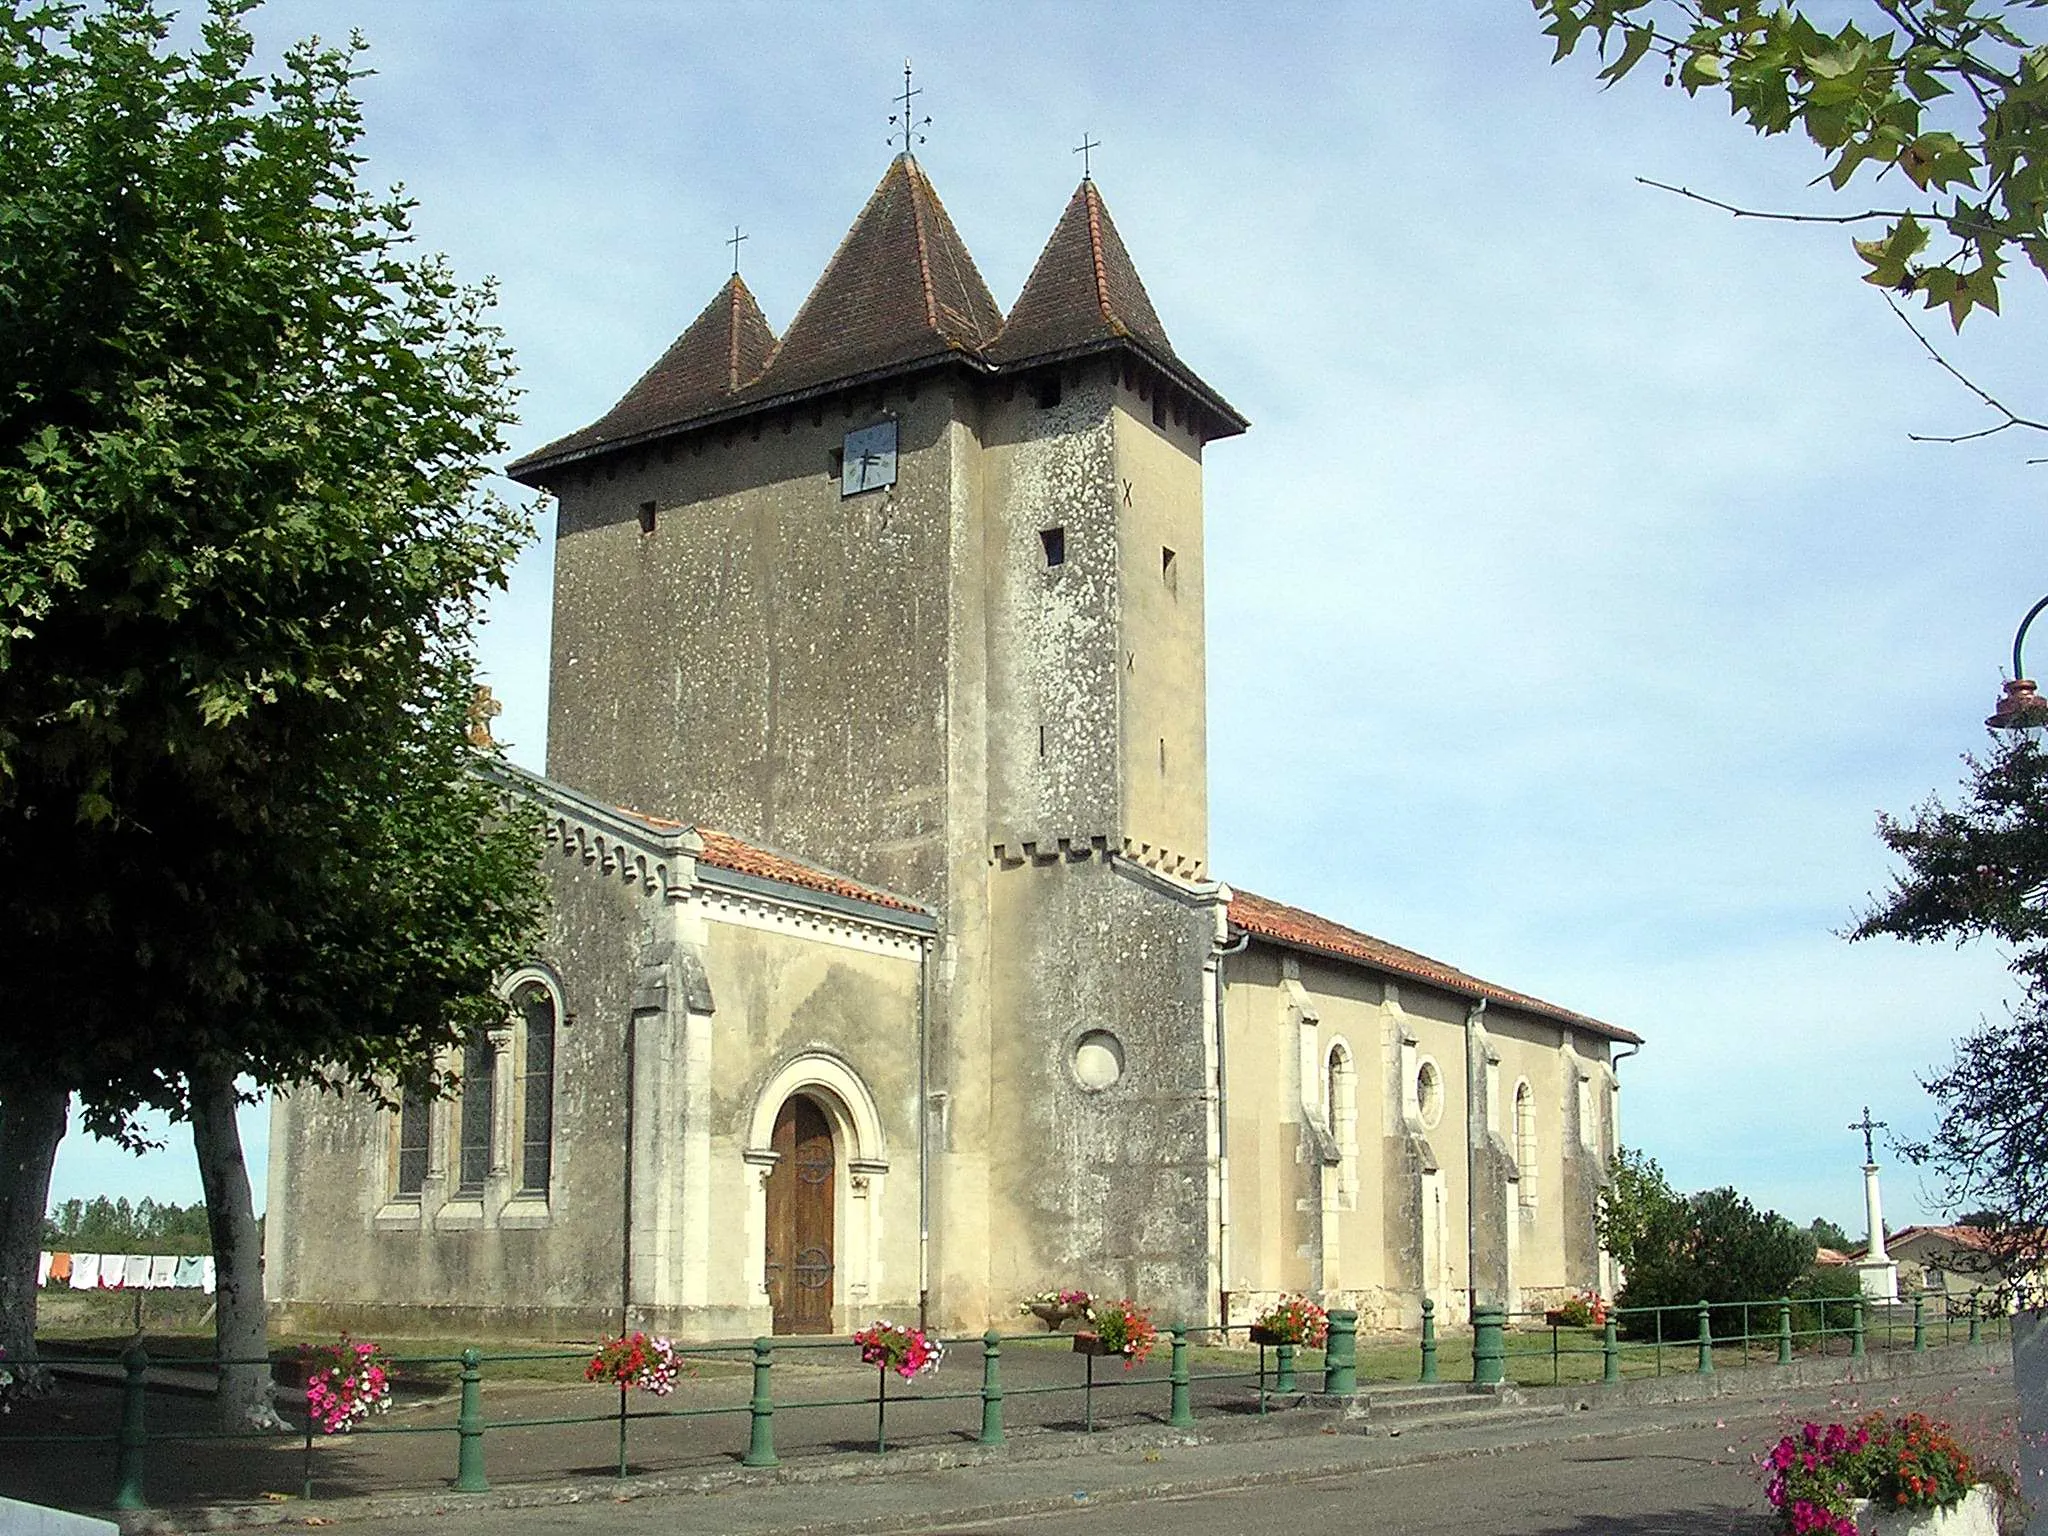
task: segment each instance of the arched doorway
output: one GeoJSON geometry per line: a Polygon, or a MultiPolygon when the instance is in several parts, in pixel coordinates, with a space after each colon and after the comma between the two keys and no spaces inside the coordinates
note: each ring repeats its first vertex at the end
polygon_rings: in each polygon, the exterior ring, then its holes
{"type": "Polygon", "coordinates": [[[770,1143],[776,1159],[766,1181],[766,1280],[773,1313],[774,1334],[830,1333],[833,1325],[837,1157],[831,1120],[816,1101],[801,1094],[786,1099],[777,1112],[770,1143]]]}

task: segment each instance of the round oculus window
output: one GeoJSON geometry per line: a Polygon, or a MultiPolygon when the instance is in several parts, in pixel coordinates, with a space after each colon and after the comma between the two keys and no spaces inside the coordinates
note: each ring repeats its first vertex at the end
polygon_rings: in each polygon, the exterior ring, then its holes
{"type": "Polygon", "coordinates": [[[1444,1088],[1441,1074],[1435,1062],[1426,1060],[1421,1063],[1416,1075],[1416,1094],[1419,1117],[1425,1128],[1434,1129],[1440,1122],[1444,1109],[1444,1088]]]}
{"type": "Polygon", "coordinates": [[[1097,1030],[1084,1033],[1075,1044],[1071,1066],[1075,1078],[1083,1087],[1093,1091],[1105,1089],[1119,1081],[1124,1072],[1124,1055],[1120,1040],[1110,1032],[1097,1030]]]}

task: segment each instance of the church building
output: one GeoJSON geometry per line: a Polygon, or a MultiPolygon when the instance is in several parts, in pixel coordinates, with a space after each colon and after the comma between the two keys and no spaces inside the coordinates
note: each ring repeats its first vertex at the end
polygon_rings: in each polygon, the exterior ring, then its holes
{"type": "Polygon", "coordinates": [[[397,1109],[309,1091],[280,1096],[273,1114],[266,1279],[274,1309],[300,1325],[585,1337],[630,1323],[693,1339],[850,1330],[879,1315],[955,1330],[1014,1324],[1023,1298],[1054,1287],[1132,1298],[1161,1321],[1242,1322],[1287,1291],[1359,1308],[1364,1326],[1415,1326],[1425,1296],[1455,1320],[1475,1301],[1531,1306],[1609,1281],[1594,1210],[1616,1143],[1615,1053],[1638,1036],[1220,880],[1208,862],[1202,461],[1248,422],[1176,353],[1092,178],[1077,187],[1015,304],[999,308],[917,159],[899,154],[780,337],[738,275],[600,419],[510,466],[558,504],[547,776],[496,769],[545,816],[551,907],[543,946],[504,986],[506,1022],[461,1051],[459,1096],[397,1109]]]}

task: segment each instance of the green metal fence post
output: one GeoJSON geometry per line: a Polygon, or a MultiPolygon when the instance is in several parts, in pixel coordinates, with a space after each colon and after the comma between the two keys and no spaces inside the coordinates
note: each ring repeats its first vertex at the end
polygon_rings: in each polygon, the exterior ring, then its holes
{"type": "Polygon", "coordinates": [[[1168,1423],[1170,1427],[1191,1427],[1195,1422],[1191,1402],[1187,1328],[1186,1323],[1176,1323],[1171,1329],[1170,1405],[1168,1423]]]}
{"type": "Polygon", "coordinates": [[[1500,1307],[1485,1306],[1474,1310],[1473,1383],[1480,1385],[1500,1384],[1505,1378],[1505,1313],[1500,1307]]]}
{"type": "Polygon", "coordinates": [[[1792,1308],[1790,1301],[1786,1299],[1778,1303],[1778,1364],[1787,1365],[1793,1363],[1793,1340],[1791,1320],[1792,1308]]]}
{"type": "Polygon", "coordinates": [[[1283,1342],[1276,1347],[1277,1363],[1274,1389],[1276,1393],[1291,1393],[1297,1390],[1294,1372],[1296,1348],[1292,1343],[1283,1342]]]}
{"type": "Polygon", "coordinates": [[[742,1466],[761,1468],[780,1465],[773,1446],[773,1405],[770,1377],[772,1362],[772,1340],[758,1336],[753,1342],[753,1389],[750,1403],[751,1429],[749,1446],[742,1460],[742,1466]]]}
{"type": "Polygon", "coordinates": [[[1851,1326],[1851,1344],[1850,1355],[1852,1359],[1860,1359],[1866,1357],[1865,1326],[1865,1299],[1859,1295],[1853,1302],[1851,1326]]]}
{"type": "Polygon", "coordinates": [[[1711,1309],[1707,1302],[1703,1300],[1697,1304],[1698,1330],[1698,1360],[1697,1369],[1699,1374],[1712,1374],[1715,1369],[1713,1353],[1713,1338],[1711,1330],[1711,1309]]]}
{"type": "Polygon", "coordinates": [[[1420,1382],[1433,1383],[1438,1381],[1438,1350],[1436,1333],[1435,1304],[1432,1298],[1425,1297],[1422,1302],[1421,1367],[1420,1382]]]}
{"type": "Polygon", "coordinates": [[[130,1347],[122,1356],[124,1370],[122,1415],[118,1438],[116,1509],[137,1510],[147,1507],[144,1489],[144,1461],[147,1444],[145,1409],[145,1377],[148,1366],[148,1353],[139,1343],[130,1347]]]}
{"type": "Polygon", "coordinates": [[[458,1469],[454,1489],[463,1492],[488,1492],[483,1446],[484,1420],[481,1404],[481,1354],[475,1347],[465,1348],[460,1357],[460,1391],[458,1415],[458,1469]]]}
{"type": "Polygon", "coordinates": [[[1924,1310],[1924,1296],[1916,1295],[1913,1299],[1913,1349],[1916,1353],[1925,1351],[1927,1347],[1925,1333],[1924,1310]]]}
{"type": "Polygon", "coordinates": [[[1324,1394],[1350,1396],[1357,1391],[1356,1366],[1356,1337],[1357,1313],[1347,1309],[1333,1309],[1328,1314],[1328,1334],[1325,1362],[1324,1394]]]}
{"type": "Polygon", "coordinates": [[[1609,1315],[1604,1322],[1602,1343],[1603,1363],[1603,1383],[1616,1383],[1621,1380],[1620,1353],[1617,1324],[1613,1316],[1609,1315]]]}
{"type": "Polygon", "coordinates": [[[1002,1391],[1000,1379],[1000,1334],[992,1328],[985,1332],[983,1340],[982,1426],[979,1443],[986,1446],[998,1446],[1005,1443],[1003,1424],[1002,1391]]]}

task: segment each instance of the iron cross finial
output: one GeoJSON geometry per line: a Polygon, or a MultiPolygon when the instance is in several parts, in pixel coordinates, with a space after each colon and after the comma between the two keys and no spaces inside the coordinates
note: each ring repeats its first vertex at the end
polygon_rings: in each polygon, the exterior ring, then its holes
{"type": "Polygon", "coordinates": [[[1101,147],[1101,142],[1092,140],[1084,130],[1083,142],[1072,151],[1083,155],[1084,164],[1084,180],[1092,180],[1091,163],[1091,152],[1093,148],[1101,147]]]}
{"type": "Polygon", "coordinates": [[[738,277],[740,270],[740,256],[739,247],[742,242],[751,237],[743,232],[740,225],[735,224],[733,235],[723,242],[732,247],[732,275],[738,277]]]}
{"type": "MultiPolygon", "coordinates": [[[[890,116],[891,125],[899,125],[903,143],[903,154],[911,155],[913,143],[925,143],[925,136],[917,130],[932,123],[928,115],[921,120],[913,119],[914,96],[922,94],[922,88],[913,88],[911,61],[906,57],[904,68],[904,90],[901,96],[893,98],[903,106],[901,113],[890,116]]],[[[892,133],[888,142],[894,147],[896,135],[892,133]]]]}
{"type": "Polygon", "coordinates": [[[1872,1135],[1876,1129],[1888,1129],[1888,1123],[1872,1121],[1869,1106],[1863,1107],[1863,1117],[1861,1121],[1849,1124],[1848,1129],[1862,1132],[1865,1143],[1866,1155],[1866,1164],[1874,1163],[1872,1135]]]}

